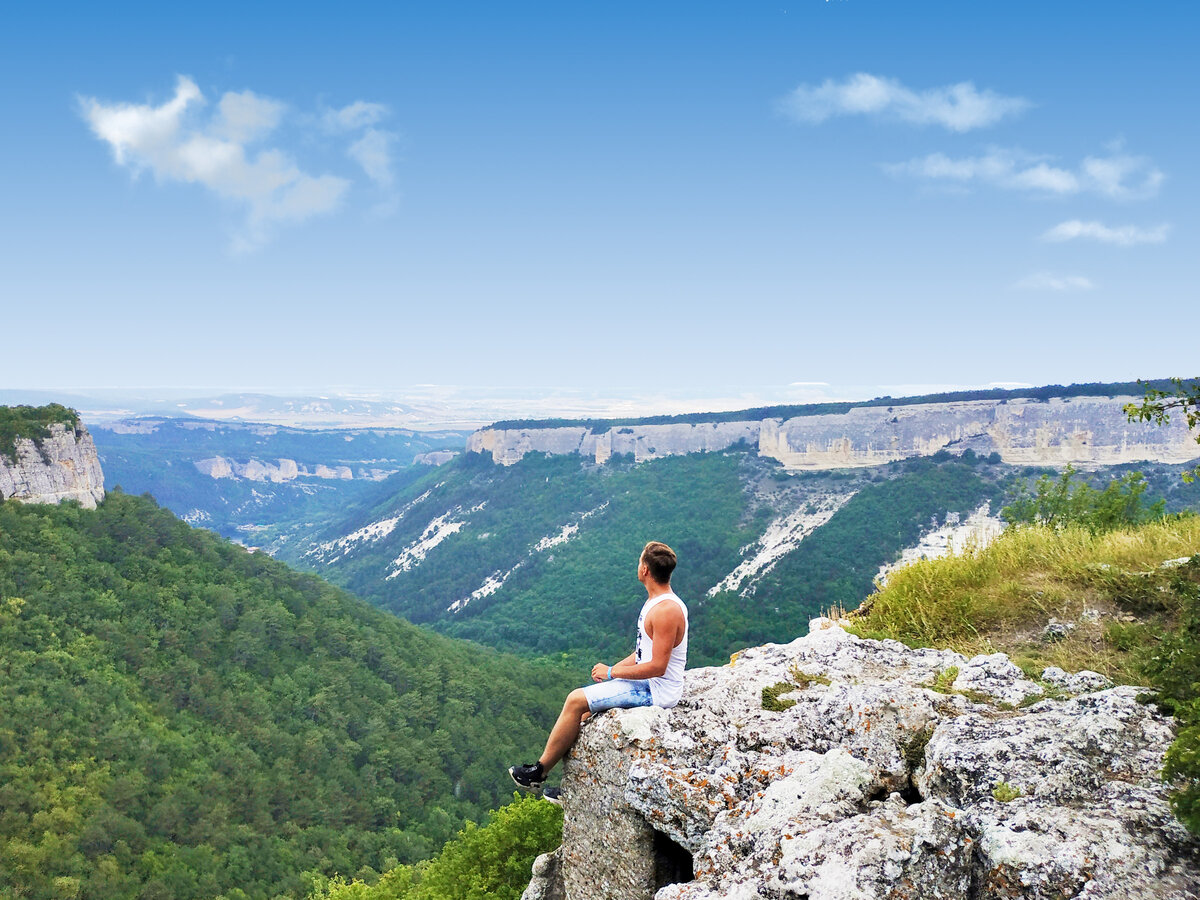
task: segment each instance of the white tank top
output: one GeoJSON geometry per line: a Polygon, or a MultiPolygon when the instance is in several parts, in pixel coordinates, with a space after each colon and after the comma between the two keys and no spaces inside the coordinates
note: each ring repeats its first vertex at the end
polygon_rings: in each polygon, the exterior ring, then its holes
{"type": "Polygon", "coordinates": [[[682,697],[683,691],[688,639],[688,611],[686,605],[672,591],[647,600],[642,609],[638,619],[638,632],[635,655],[636,662],[641,663],[652,659],[652,640],[645,629],[645,620],[651,609],[661,601],[670,599],[678,603],[683,612],[685,620],[685,629],[683,637],[679,644],[673,648],[668,663],[667,669],[663,676],[649,679],[651,694],[655,706],[666,708],[674,707],[682,697]]]}

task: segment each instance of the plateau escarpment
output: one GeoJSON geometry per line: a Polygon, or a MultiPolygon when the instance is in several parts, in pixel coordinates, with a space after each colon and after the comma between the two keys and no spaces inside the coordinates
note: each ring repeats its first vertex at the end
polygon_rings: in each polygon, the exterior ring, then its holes
{"type": "Polygon", "coordinates": [[[12,456],[0,455],[0,499],[16,499],[25,502],[58,503],[64,500],[74,500],[87,508],[94,508],[105,496],[103,474],[93,439],[84,426],[77,421],[72,424],[57,422],[47,425],[45,437],[16,437],[12,456]]]}
{"type": "Polygon", "coordinates": [[[609,712],[588,722],[565,764],[563,844],[537,861],[524,900],[753,900],[875,900],[907,898],[1151,898],[1185,900],[1200,895],[1200,842],[1173,816],[1160,772],[1176,726],[1129,687],[1115,687],[1102,675],[1047,668],[1035,682],[1000,653],[967,658],[953,651],[909,648],[897,642],[859,639],[829,619],[817,619],[807,636],[785,645],[767,645],[744,652],[729,666],[689,671],[684,700],[673,710],[650,708],[609,712]]]}
{"type": "Polygon", "coordinates": [[[658,424],[631,424],[593,429],[586,425],[573,426],[482,429],[468,439],[468,451],[490,454],[496,464],[511,465],[528,453],[579,454],[601,464],[615,454],[630,454],[637,461],[684,454],[722,450],[742,442],[791,469],[824,469],[874,466],[945,450],[998,454],[1005,463],[1017,465],[1074,465],[1086,468],[1144,461],[1183,463],[1196,458],[1200,451],[1183,421],[1174,421],[1166,427],[1128,422],[1122,408],[1140,397],[1074,397],[1039,400],[1022,398],[891,405],[866,405],[835,413],[737,421],[693,421],[658,424]]]}

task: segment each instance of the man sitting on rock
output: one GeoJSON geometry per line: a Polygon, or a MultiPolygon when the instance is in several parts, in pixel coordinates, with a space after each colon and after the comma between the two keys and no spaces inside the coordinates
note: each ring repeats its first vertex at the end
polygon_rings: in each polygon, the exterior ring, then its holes
{"type": "Polygon", "coordinates": [[[628,708],[645,706],[674,707],[682,697],[688,638],[687,606],[672,591],[669,579],[676,566],[676,554],[664,543],[652,541],[645,545],[638,562],[637,576],[649,595],[639,615],[635,652],[612,666],[597,662],[592,671],[593,684],[573,691],[568,695],[541,757],[534,764],[516,765],[509,769],[511,777],[521,788],[536,789],[542,785],[548,772],[562,759],[578,737],[582,722],[590,716],[615,708],[628,708]]]}

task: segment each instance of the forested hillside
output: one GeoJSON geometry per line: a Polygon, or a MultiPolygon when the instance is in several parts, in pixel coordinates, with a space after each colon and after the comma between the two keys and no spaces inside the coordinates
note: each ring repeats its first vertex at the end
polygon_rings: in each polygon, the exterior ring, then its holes
{"type": "Polygon", "coordinates": [[[283,552],[290,561],[311,568],[389,610],[452,635],[530,654],[571,653],[581,662],[625,656],[643,594],[634,576],[636,559],[646,539],[666,540],[681,557],[673,584],[693,609],[693,664],[724,661],[733,650],[762,641],[789,640],[802,633],[812,615],[833,604],[855,607],[871,590],[876,572],[933,525],[1002,496],[1015,470],[969,453],[956,457],[946,454],[863,470],[793,474],[747,450],[664,458],[640,463],[615,458],[602,466],[584,466],[576,457],[530,457],[504,468],[471,453],[365,508],[348,510],[339,526],[283,552]]]}
{"type": "Polygon", "coordinates": [[[421,631],[320,581],[185,525],[149,500],[114,492],[96,510],[0,503],[0,898],[258,898],[300,896],[308,872],[352,876],[426,858],[469,819],[477,820],[511,794],[504,767],[539,745],[572,676],[421,631]]]}

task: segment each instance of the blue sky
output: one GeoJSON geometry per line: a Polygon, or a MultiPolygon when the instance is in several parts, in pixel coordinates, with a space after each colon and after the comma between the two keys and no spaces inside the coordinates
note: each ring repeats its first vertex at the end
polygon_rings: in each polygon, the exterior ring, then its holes
{"type": "Polygon", "coordinates": [[[14,388],[177,386],[311,390],[341,386],[392,390],[419,383],[735,393],[747,386],[1047,383],[1195,374],[1198,20],[1195,4],[900,2],[896,0],[807,0],[787,3],[387,4],[341,9],[276,5],[31,6],[9,16],[0,38],[1,105],[8,139],[0,144],[0,281],[6,331],[0,386],[14,388]]]}

